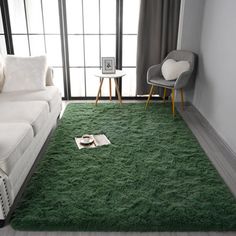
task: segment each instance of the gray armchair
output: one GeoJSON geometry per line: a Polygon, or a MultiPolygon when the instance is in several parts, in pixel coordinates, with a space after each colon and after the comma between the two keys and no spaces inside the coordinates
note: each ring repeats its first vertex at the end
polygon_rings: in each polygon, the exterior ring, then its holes
{"type": "Polygon", "coordinates": [[[175,107],[174,103],[175,97],[175,90],[180,90],[181,94],[181,105],[182,111],[184,108],[184,100],[183,89],[187,84],[189,80],[192,76],[196,68],[196,65],[197,55],[192,52],[183,50],[175,50],[170,52],[161,64],[151,66],[148,70],[147,73],[147,83],[151,85],[151,87],[149,95],[146,104],[146,109],[148,105],[152,96],[154,90],[154,86],[160,87],[164,88],[164,92],[163,99],[165,103],[166,91],[166,89],[171,89],[172,91],[171,99],[172,103],[172,109],[173,117],[175,114],[175,107]],[[184,72],[175,80],[168,81],[163,78],[161,70],[162,65],[166,59],[173,59],[176,61],[182,61],[180,60],[188,61],[190,64],[190,68],[188,71],[184,72]]]}

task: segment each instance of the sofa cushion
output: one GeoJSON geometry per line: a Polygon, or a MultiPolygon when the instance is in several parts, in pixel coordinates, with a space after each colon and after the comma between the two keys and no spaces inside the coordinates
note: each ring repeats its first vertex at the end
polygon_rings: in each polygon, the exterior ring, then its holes
{"type": "Polygon", "coordinates": [[[10,172],[14,165],[27,148],[29,146],[33,139],[33,130],[31,126],[29,124],[25,123],[15,123],[11,122],[13,123],[0,123],[0,169],[4,171],[8,176],[10,172]]]}
{"type": "Polygon", "coordinates": [[[44,101],[48,102],[50,109],[50,111],[52,111],[54,106],[57,105],[58,102],[61,102],[61,96],[59,91],[57,87],[53,86],[47,86],[45,90],[39,91],[33,91],[35,92],[29,91],[24,91],[8,92],[4,92],[0,94],[0,102],[7,101],[44,101]]]}
{"type": "Polygon", "coordinates": [[[47,121],[49,113],[49,107],[46,101],[25,101],[17,102],[19,101],[15,101],[13,102],[0,102],[0,112],[1,110],[0,122],[10,122],[19,123],[21,122],[30,124],[32,127],[35,135],[38,133],[43,126],[46,121],[47,121]]]}
{"type": "Polygon", "coordinates": [[[28,57],[18,57],[13,55],[9,55],[5,57],[4,68],[5,80],[2,91],[5,92],[19,91],[23,91],[28,90],[26,91],[45,90],[45,84],[47,67],[46,56],[28,57]]]}
{"type": "Polygon", "coordinates": [[[152,77],[150,80],[150,81],[152,84],[156,84],[157,86],[169,88],[172,89],[170,88],[174,88],[175,84],[175,81],[173,80],[169,80],[171,81],[166,80],[161,77],[152,77]]]}

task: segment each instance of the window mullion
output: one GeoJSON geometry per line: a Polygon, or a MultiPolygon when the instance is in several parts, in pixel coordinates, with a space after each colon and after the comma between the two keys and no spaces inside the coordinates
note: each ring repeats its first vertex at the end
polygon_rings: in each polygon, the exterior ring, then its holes
{"type": "Polygon", "coordinates": [[[61,42],[62,54],[63,70],[64,88],[65,98],[68,100],[70,97],[70,89],[69,84],[70,86],[69,77],[69,66],[68,51],[67,36],[66,24],[65,19],[66,15],[65,10],[66,12],[64,0],[58,0],[59,12],[60,28],[61,42]]]}
{"type": "MultiPolygon", "coordinates": [[[[123,0],[116,0],[116,69],[122,70],[122,42],[123,24],[123,0]]],[[[122,80],[120,77],[118,80],[119,88],[121,96],[122,96],[122,80]]],[[[117,93],[116,96],[117,98],[117,93]]]]}
{"type": "Polygon", "coordinates": [[[86,78],[86,65],[85,50],[85,31],[84,27],[85,29],[84,24],[84,5],[83,0],[81,0],[82,6],[82,25],[83,41],[83,48],[84,64],[84,81],[85,93],[85,97],[87,97],[87,93],[86,78]]]}
{"type": "Polygon", "coordinates": [[[99,1],[99,66],[101,70],[101,7],[100,0],[99,1]]]}
{"type": "Polygon", "coordinates": [[[31,50],[30,43],[29,34],[28,19],[27,13],[26,4],[25,0],[23,0],[24,6],[25,19],[26,25],[26,29],[28,44],[29,54],[31,57],[31,50]]]}
{"type": "Polygon", "coordinates": [[[43,0],[40,0],[41,10],[42,22],[43,26],[43,30],[44,44],[44,48],[46,54],[47,52],[46,37],[45,34],[45,24],[44,15],[43,4],[43,0]]]}
{"type": "Polygon", "coordinates": [[[8,1],[6,0],[4,1],[0,1],[0,2],[2,17],[3,26],[4,30],[5,40],[7,51],[8,54],[14,54],[13,40],[12,37],[11,27],[9,14],[8,1]]]}

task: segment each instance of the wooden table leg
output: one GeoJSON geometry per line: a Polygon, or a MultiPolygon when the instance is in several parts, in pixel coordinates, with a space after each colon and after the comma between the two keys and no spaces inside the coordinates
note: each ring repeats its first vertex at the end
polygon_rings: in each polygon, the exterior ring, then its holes
{"type": "Polygon", "coordinates": [[[101,78],[99,89],[97,94],[96,101],[95,105],[97,105],[98,99],[99,99],[99,95],[101,95],[101,90],[104,78],[101,78]]]}
{"type": "Polygon", "coordinates": [[[117,93],[120,104],[122,104],[121,96],[120,93],[118,84],[117,79],[118,78],[114,78],[116,91],[117,93]]]}
{"type": "Polygon", "coordinates": [[[112,89],[111,78],[109,78],[109,88],[110,98],[110,102],[112,99],[112,89]]]}
{"type": "MultiPolygon", "coordinates": [[[[99,95],[101,98],[102,94],[101,89],[99,95]]],[[[100,78],[100,84],[101,82],[103,78],[100,78]]]]}

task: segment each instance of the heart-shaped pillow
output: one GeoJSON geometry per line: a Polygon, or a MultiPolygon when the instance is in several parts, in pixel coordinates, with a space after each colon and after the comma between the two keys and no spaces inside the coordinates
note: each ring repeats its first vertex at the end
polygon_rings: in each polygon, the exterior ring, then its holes
{"type": "Polygon", "coordinates": [[[190,69],[190,65],[188,61],[176,61],[172,59],[167,59],[163,64],[161,69],[163,77],[167,80],[174,80],[178,78],[182,73],[189,70],[190,69]]]}

